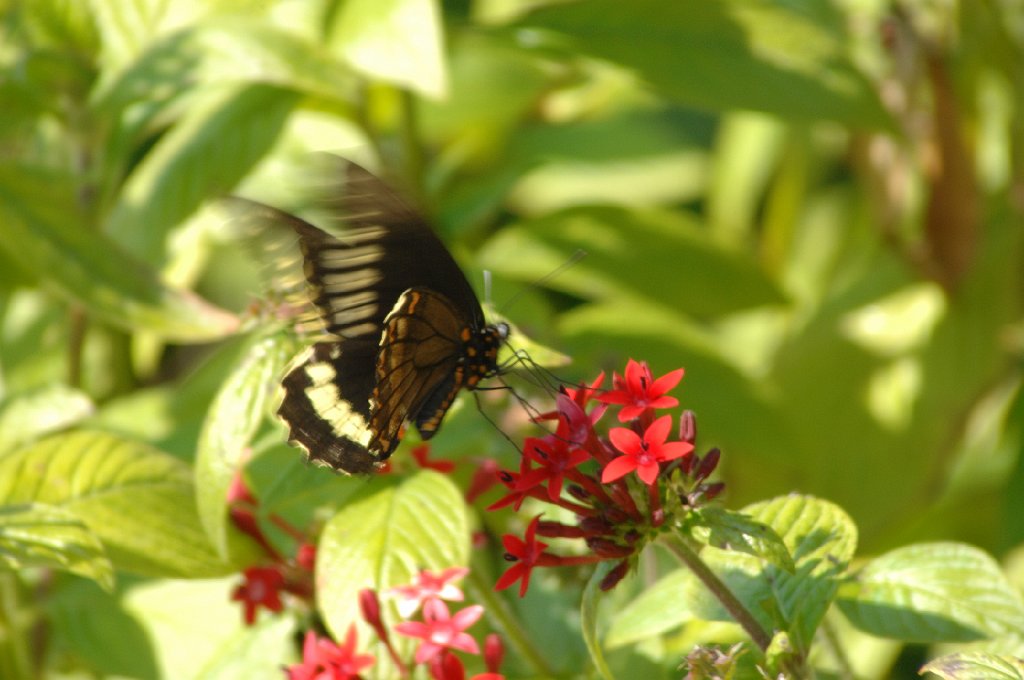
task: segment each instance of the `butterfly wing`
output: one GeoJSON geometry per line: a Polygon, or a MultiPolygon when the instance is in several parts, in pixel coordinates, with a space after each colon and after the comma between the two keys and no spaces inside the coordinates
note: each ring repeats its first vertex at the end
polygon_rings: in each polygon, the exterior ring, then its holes
{"type": "Polygon", "coordinates": [[[376,364],[377,383],[371,398],[371,428],[378,433],[380,452],[386,457],[397,444],[402,424],[407,420],[413,420],[424,439],[429,439],[437,430],[455,395],[464,383],[464,370],[461,358],[469,321],[444,297],[430,290],[415,288],[405,292],[386,320],[376,364]]]}
{"type": "Polygon", "coordinates": [[[328,220],[344,227],[332,234],[293,215],[261,206],[298,235],[311,299],[317,309],[325,332],[336,341],[316,344],[288,373],[282,383],[285,393],[278,415],[290,426],[289,440],[305,449],[311,458],[350,473],[370,472],[386,460],[400,440],[404,421],[412,420],[425,438],[433,436],[459,388],[465,385],[463,350],[472,329],[483,328],[483,313],[468,281],[424,219],[381,180],[354,164],[345,165],[345,189],[339,198],[319,203],[328,220]]]}

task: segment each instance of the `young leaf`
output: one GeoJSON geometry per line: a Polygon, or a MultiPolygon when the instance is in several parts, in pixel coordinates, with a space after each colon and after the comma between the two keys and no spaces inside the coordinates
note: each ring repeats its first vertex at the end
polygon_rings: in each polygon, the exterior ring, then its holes
{"type": "Polygon", "coordinates": [[[323,531],[318,548],[316,569],[319,607],[328,628],[337,636],[343,636],[351,622],[361,620],[357,603],[359,591],[368,587],[380,592],[394,586],[410,583],[414,575],[423,569],[437,571],[447,567],[468,564],[469,532],[465,503],[459,490],[447,477],[432,471],[424,470],[393,483],[384,477],[376,477],[366,483],[368,492],[350,502],[329,521],[323,531]]]}
{"type": "Polygon", "coordinates": [[[289,358],[294,354],[294,344],[289,333],[279,332],[254,340],[235,370],[226,381],[211,404],[199,441],[195,469],[195,478],[199,517],[207,534],[221,556],[227,558],[229,552],[226,495],[233,478],[244,465],[247,450],[258,427],[267,414],[269,402],[276,392],[279,379],[289,358]]]}
{"type": "Polygon", "coordinates": [[[15,570],[29,567],[47,567],[64,570],[95,580],[106,590],[112,590],[114,583],[113,569],[98,538],[71,512],[56,506],[34,503],[29,504],[0,506],[0,566],[15,570]]]}
{"type": "Polygon", "coordinates": [[[787,623],[792,643],[799,654],[806,651],[824,615],[836,594],[839,582],[856,550],[857,536],[856,525],[840,507],[826,501],[807,496],[791,495],[752,505],[743,510],[752,517],[768,525],[781,535],[795,563],[796,570],[793,574],[770,565],[762,572],[762,577],[771,590],[782,615],[787,623]]]}
{"type": "Polygon", "coordinates": [[[874,635],[918,642],[966,641],[1011,634],[1024,635],[1024,604],[993,558],[977,548],[957,543],[930,543],[902,547],[874,559],[858,574],[852,583],[844,585],[837,604],[854,626],[874,635]]]}
{"type": "Polygon", "coordinates": [[[19,505],[40,503],[56,507],[77,517],[102,543],[115,568],[147,575],[197,578],[225,573],[228,569],[214,554],[199,524],[189,466],[149,446],[106,433],[78,431],[53,436],[0,459],[0,505],[19,505]]]}
{"type": "Polygon", "coordinates": [[[694,513],[694,528],[693,535],[696,539],[720,549],[738,551],[759,557],[779,568],[791,573],[795,571],[793,560],[780,536],[770,527],[744,514],[714,507],[705,507],[694,513]]]}
{"type": "Polygon", "coordinates": [[[0,168],[0,220],[5,226],[0,245],[29,270],[62,295],[79,303],[89,312],[116,326],[129,330],[143,328],[166,338],[188,342],[207,341],[225,336],[237,328],[237,318],[188,292],[171,289],[161,284],[156,274],[128,255],[113,241],[91,230],[81,220],[81,208],[75,208],[70,179],[23,166],[7,165],[0,168]]]}

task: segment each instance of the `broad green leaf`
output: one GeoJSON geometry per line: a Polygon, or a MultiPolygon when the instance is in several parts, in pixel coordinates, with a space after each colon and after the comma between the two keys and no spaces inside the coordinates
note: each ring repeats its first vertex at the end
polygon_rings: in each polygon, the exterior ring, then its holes
{"type": "Polygon", "coordinates": [[[383,80],[431,97],[443,97],[447,91],[446,65],[444,60],[443,27],[437,0],[350,0],[341,7],[333,34],[333,41],[342,55],[355,68],[371,78],[383,80]]]}
{"type": "Polygon", "coordinates": [[[236,330],[237,319],[190,293],[163,286],[153,272],[121,250],[119,246],[104,235],[91,231],[81,220],[82,213],[72,198],[72,187],[67,177],[54,175],[23,166],[0,166],[0,220],[5,226],[0,246],[52,289],[81,305],[89,312],[116,326],[130,330],[142,328],[170,339],[189,342],[204,341],[222,337],[236,330]]]}
{"type": "Polygon", "coordinates": [[[100,432],[78,431],[50,437],[0,460],[0,504],[12,505],[38,503],[54,506],[74,515],[100,539],[111,561],[117,569],[149,575],[201,577],[225,573],[227,567],[214,554],[199,523],[189,466],[147,445],[100,432]]]}
{"type": "Polygon", "coordinates": [[[874,635],[918,642],[967,641],[1013,634],[1024,635],[1024,604],[993,558],[977,548],[957,543],[930,543],[902,547],[874,559],[848,584],[844,585],[838,604],[849,620],[859,628],[874,635]]]}
{"type": "Polygon", "coordinates": [[[283,331],[255,339],[233,373],[228,378],[210,406],[199,441],[195,470],[195,480],[200,521],[221,557],[227,558],[229,553],[226,495],[233,479],[248,459],[253,437],[268,411],[268,405],[276,393],[279,380],[288,361],[294,353],[294,344],[290,335],[283,331]]]}
{"type": "Polygon", "coordinates": [[[126,182],[106,226],[107,231],[136,255],[153,264],[164,264],[168,232],[195,211],[204,200],[222,195],[231,189],[272,146],[298,99],[298,94],[277,87],[262,85],[227,87],[192,108],[157,144],[135,169],[126,182]]]}
{"type": "Polygon", "coordinates": [[[652,585],[646,588],[614,617],[605,638],[605,645],[611,649],[635,643],[674,629],[693,619],[699,608],[702,586],[686,569],[679,569],[669,573],[652,585]]]}
{"type": "Polygon", "coordinates": [[[618,63],[633,70],[667,96],[685,104],[713,109],[750,109],[764,111],[796,120],[830,119],[861,127],[881,127],[891,125],[872,87],[847,59],[841,23],[828,26],[813,21],[786,5],[765,0],[725,0],[721,2],[664,2],[660,0],[640,0],[626,3],[613,0],[592,0],[545,7],[520,20],[520,26],[562,33],[583,52],[618,63]]]}
{"type": "Polygon", "coordinates": [[[779,568],[791,573],[795,570],[793,560],[780,536],[770,527],[754,520],[745,514],[714,507],[707,507],[697,511],[688,519],[692,524],[694,538],[704,543],[723,550],[731,550],[749,554],[761,558],[779,568]]]}
{"type": "Polygon", "coordinates": [[[753,260],[714,246],[702,237],[698,221],[682,212],[604,207],[580,207],[533,219],[501,230],[479,253],[481,264],[499,273],[532,282],[560,267],[576,250],[583,250],[587,256],[545,284],[590,300],[618,299],[632,303],[659,303],[667,308],[700,316],[719,316],[747,308],[784,302],[784,294],[760,270],[753,260]],[[729,286],[708,285],[715,281],[729,281],[729,286]]]}
{"type": "MultiPolygon", "coordinates": [[[[445,476],[425,469],[411,476],[394,481],[378,476],[367,482],[366,493],[351,501],[328,522],[323,531],[318,548],[316,571],[318,606],[329,630],[336,636],[343,636],[352,622],[361,621],[358,605],[358,592],[368,587],[380,594],[392,587],[409,583],[418,572],[424,569],[435,571],[448,567],[468,564],[469,530],[465,503],[459,490],[445,476]]],[[[367,628],[360,636],[370,633],[367,628]]]]}
{"type": "Polygon", "coordinates": [[[0,565],[7,569],[19,570],[28,567],[46,567],[65,570],[95,580],[107,591],[113,587],[114,577],[111,563],[104,554],[103,547],[99,540],[72,512],[58,507],[35,503],[0,506],[0,565]]]}
{"type": "Polygon", "coordinates": [[[824,615],[835,596],[840,578],[844,576],[857,544],[856,526],[842,508],[829,502],[808,496],[791,495],[748,506],[743,512],[774,529],[783,539],[795,563],[795,574],[769,565],[761,575],[769,586],[787,624],[792,642],[800,652],[806,651],[824,615]]]}
{"type": "MultiPolygon", "coordinates": [[[[835,593],[856,545],[856,529],[839,506],[811,497],[793,495],[746,507],[742,512],[769,527],[781,537],[794,562],[795,569],[792,573],[752,555],[708,547],[699,555],[768,632],[784,627],[799,652],[805,651],[835,593]]],[[[664,577],[653,589],[653,594],[644,593],[626,608],[623,622],[614,626],[611,636],[619,644],[640,638],[644,631],[664,632],[693,619],[709,621],[733,621],[728,612],[688,570],[681,569],[664,577]]]]}
{"type": "Polygon", "coordinates": [[[603,653],[598,632],[598,610],[603,592],[600,588],[601,581],[611,570],[609,563],[602,563],[598,568],[594,569],[583,593],[580,616],[583,637],[588,649],[593,665],[605,680],[612,680],[613,676],[603,653]]]}
{"type": "Polygon", "coordinates": [[[920,675],[930,673],[946,680],[1024,680],[1024,660],[1016,657],[980,652],[973,653],[956,653],[943,656],[929,662],[920,669],[920,675]]]}
{"type": "Polygon", "coordinates": [[[62,384],[54,384],[29,393],[19,395],[0,406],[0,457],[9,452],[41,436],[71,426],[92,414],[94,407],[91,399],[81,391],[62,384]]]}

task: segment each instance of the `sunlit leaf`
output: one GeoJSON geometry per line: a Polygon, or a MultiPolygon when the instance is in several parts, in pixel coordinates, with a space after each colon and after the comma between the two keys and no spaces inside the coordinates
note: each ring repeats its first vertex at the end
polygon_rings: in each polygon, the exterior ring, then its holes
{"type": "Polygon", "coordinates": [[[355,68],[371,77],[394,83],[432,97],[441,97],[447,92],[447,75],[445,69],[443,41],[443,28],[437,0],[351,0],[342,6],[334,30],[333,38],[341,53],[355,68]]]}
{"type": "Polygon", "coordinates": [[[195,476],[200,518],[207,533],[221,555],[228,557],[227,491],[233,479],[239,472],[248,458],[253,436],[269,410],[268,405],[276,393],[279,379],[287,362],[295,351],[291,336],[282,332],[255,339],[233,373],[228,378],[211,404],[200,438],[195,468],[195,476]]]}
{"type": "Polygon", "coordinates": [[[70,426],[84,419],[93,413],[94,407],[91,399],[81,391],[58,383],[26,394],[22,394],[0,405],[0,457],[22,445],[41,436],[70,426]]]}
{"type": "Polygon", "coordinates": [[[890,123],[867,79],[847,59],[841,25],[825,27],[783,4],[760,0],[730,0],[722,2],[683,2],[596,0],[547,6],[520,20],[522,26],[561,32],[583,51],[631,68],[666,95],[686,104],[713,109],[754,109],[798,120],[828,119],[865,127],[884,127],[890,123]]]}
{"type": "Polygon", "coordinates": [[[379,476],[368,482],[366,493],[352,500],[328,522],[323,531],[318,548],[316,571],[318,603],[327,626],[336,636],[343,636],[351,622],[361,621],[358,606],[358,592],[366,587],[381,593],[391,587],[411,583],[414,576],[422,569],[437,571],[450,566],[466,565],[468,561],[469,529],[465,503],[460,492],[447,477],[428,469],[394,482],[379,476]]]}
{"type": "Polygon", "coordinates": [[[30,567],[46,567],[65,570],[94,580],[107,590],[112,589],[114,576],[111,564],[104,553],[103,547],[99,540],[77,517],[74,513],[56,506],[33,503],[32,504],[0,506],[0,565],[14,571],[30,567]]]}
{"type": "Polygon", "coordinates": [[[12,505],[38,503],[54,506],[77,517],[101,541],[114,567],[139,574],[194,577],[222,574],[227,568],[214,554],[199,524],[189,466],[149,446],[105,433],[80,431],[53,436],[0,459],[0,504],[12,505]]]}
{"type": "Polygon", "coordinates": [[[123,188],[106,226],[108,232],[138,256],[153,264],[163,264],[168,232],[196,210],[203,200],[227,193],[271,147],[299,97],[294,92],[266,85],[253,85],[237,88],[227,87],[215,96],[194,107],[163,137],[129,177],[123,188]]]}
{"type": "Polygon", "coordinates": [[[932,543],[907,546],[889,552],[871,561],[842,592],[838,604],[847,618],[859,628],[874,635],[921,642],[966,641],[1011,634],[1024,635],[1024,604],[993,558],[976,548],[957,543],[932,543]]]}

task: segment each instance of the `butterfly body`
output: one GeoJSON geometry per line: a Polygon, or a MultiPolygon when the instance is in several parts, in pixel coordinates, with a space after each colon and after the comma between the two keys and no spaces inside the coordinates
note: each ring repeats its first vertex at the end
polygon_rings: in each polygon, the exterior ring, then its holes
{"type": "Polygon", "coordinates": [[[461,271],[424,219],[378,179],[358,166],[349,165],[342,209],[345,229],[336,236],[290,214],[270,209],[274,221],[287,223],[299,237],[309,292],[327,336],[304,353],[283,379],[284,397],[277,414],[290,427],[289,440],[306,450],[311,459],[348,473],[369,473],[380,467],[398,445],[406,422],[413,422],[425,440],[433,436],[460,389],[475,389],[482,378],[498,373],[497,353],[508,331],[504,325],[486,325],[479,302],[461,271]]]}

